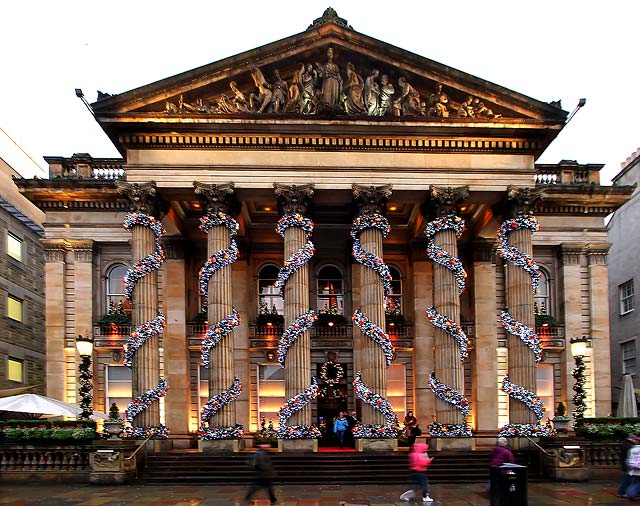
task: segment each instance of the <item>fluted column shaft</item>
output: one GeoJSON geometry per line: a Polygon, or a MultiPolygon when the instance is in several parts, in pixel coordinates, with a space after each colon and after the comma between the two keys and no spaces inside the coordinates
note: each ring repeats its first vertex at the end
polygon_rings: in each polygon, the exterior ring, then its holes
{"type": "MultiPolygon", "coordinates": [[[[384,353],[379,345],[370,339],[362,337],[362,356],[360,361],[362,369],[362,380],[370,389],[386,398],[387,390],[387,372],[386,359],[384,353]]],[[[373,269],[363,266],[361,270],[361,310],[374,324],[383,329],[385,328],[384,290],[379,276],[373,269]]],[[[383,259],[383,236],[380,230],[373,228],[367,228],[360,233],[361,248],[383,259]]],[[[362,405],[362,419],[365,424],[385,424],[384,416],[367,404],[362,405]]]]}
{"type": "MultiPolygon", "coordinates": [[[[157,387],[160,374],[159,336],[154,335],[137,350],[132,367],[132,383],[133,397],[137,397],[148,391],[157,387]]],[[[138,280],[133,290],[132,305],[132,322],[135,327],[152,320],[158,315],[158,272],[154,270],[138,280]]],[[[131,249],[134,264],[155,251],[155,236],[152,230],[147,226],[133,225],[132,230],[131,249]]],[[[160,425],[160,411],[158,402],[154,402],[137,416],[135,422],[136,426],[151,426],[156,427],[160,425]]]]}
{"type": "MultiPolygon", "coordinates": [[[[311,374],[310,338],[309,332],[303,332],[292,344],[287,353],[286,360],[286,367],[284,371],[285,379],[285,398],[289,399],[306,390],[310,386],[311,374]]],[[[289,326],[298,316],[308,311],[310,306],[309,295],[309,273],[307,264],[304,264],[290,276],[284,290],[284,306],[285,328],[289,326]]],[[[284,233],[284,258],[288,259],[306,244],[306,232],[298,227],[288,227],[284,233]]],[[[309,404],[292,415],[288,422],[291,425],[311,425],[311,405],[309,404]]]]}
{"type": "MultiPolygon", "coordinates": [[[[435,328],[435,372],[438,379],[450,388],[463,392],[463,370],[458,346],[451,336],[439,328],[435,328]]],[[[460,322],[460,307],[458,287],[455,275],[452,271],[434,262],[434,306],[436,311],[446,316],[455,322],[460,322]]],[[[437,420],[441,423],[465,423],[455,406],[438,399],[436,403],[437,420]]],[[[446,229],[434,235],[434,244],[445,250],[452,256],[457,258],[458,252],[456,234],[454,230],[446,229]]]]}
{"type": "MultiPolygon", "coordinates": [[[[208,386],[209,386],[209,398],[231,388],[235,376],[234,363],[234,341],[233,336],[228,336],[211,349],[208,386]]],[[[208,298],[207,315],[209,324],[223,320],[232,312],[232,278],[231,267],[227,266],[214,272],[209,280],[208,287],[208,298]]],[[[229,231],[224,225],[210,227],[207,233],[207,250],[210,257],[218,251],[229,249],[231,241],[229,231]]],[[[218,427],[233,427],[236,423],[235,408],[231,405],[219,411],[211,417],[208,425],[218,427]]]]}
{"type": "MultiPolygon", "coordinates": [[[[506,297],[508,312],[515,320],[535,329],[534,301],[531,281],[531,277],[522,269],[507,262],[507,290],[506,297]]],[[[530,349],[517,336],[511,336],[507,339],[508,353],[508,371],[511,382],[521,386],[532,392],[536,392],[535,359],[530,349]]],[[[509,413],[510,423],[536,423],[536,418],[533,412],[523,403],[510,397],[509,404],[509,413]]],[[[509,232],[509,244],[532,257],[533,250],[531,232],[527,229],[520,229],[509,232]]]]}

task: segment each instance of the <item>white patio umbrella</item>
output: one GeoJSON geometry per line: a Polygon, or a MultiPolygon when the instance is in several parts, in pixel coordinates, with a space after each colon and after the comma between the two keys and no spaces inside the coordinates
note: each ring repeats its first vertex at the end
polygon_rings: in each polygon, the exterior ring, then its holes
{"type": "Polygon", "coordinates": [[[632,377],[628,374],[624,374],[623,377],[622,387],[616,414],[617,417],[637,417],[638,413],[636,400],[632,377]]]}
{"type": "MultiPolygon", "coordinates": [[[[75,417],[79,416],[82,412],[80,406],[44,396],[36,394],[22,394],[0,398],[0,411],[10,411],[14,412],[44,415],[75,417]]],[[[109,416],[103,413],[95,412],[91,418],[96,419],[105,419],[109,416]]]]}

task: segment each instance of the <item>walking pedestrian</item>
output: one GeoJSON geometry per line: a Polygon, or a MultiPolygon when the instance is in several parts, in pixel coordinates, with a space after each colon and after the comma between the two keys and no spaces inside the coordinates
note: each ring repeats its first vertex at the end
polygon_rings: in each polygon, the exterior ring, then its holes
{"type": "Polygon", "coordinates": [[[427,474],[427,470],[433,459],[427,453],[428,447],[428,443],[415,443],[411,449],[409,456],[410,482],[412,488],[401,494],[400,499],[404,501],[408,501],[413,498],[419,499],[424,503],[434,502],[434,499],[429,496],[429,486],[427,474]]]}
{"type": "Polygon", "coordinates": [[[621,458],[622,468],[624,475],[616,494],[619,497],[625,497],[628,488],[632,480],[632,476],[629,472],[629,469],[627,463],[629,451],[637,442],[639,438],[635,435],[629,433],[621,445],[621,458]]]}
{"type": "Polygon", "coordinates": [[[274,505],[279,502],[275,495],[272,482],[276,475],[270,455],[265,449],[271,446],[268,444],[260,444],[257,451],[252,458],[252,465],[255,473],[254,482],[249,489],[244,499],[250,501],[253,496],[259,489],[263,488],[267,489],[271,504],[274,505]]]}
{"type": "Polygon", "coordinates": [[[334,432],[336,435],[340,449],[342,449],[344,445],[345,435],[348,428],[348,421],[343,411],[341,411],[338,418],[334,421],[334,432]]]}
{"type": "MultiPolygon", "coordinates": [[[[507,438],[503,437],[498,437],[496,447],[491,451],[489,466],[492,467],[498,467],[506,463],[515,463],[515,458],[512,452],[508,447],[508,442],[507,438]]],[[[490,480],[486,485],[485,489],[486,493],[490,491],[490,480]]]]}

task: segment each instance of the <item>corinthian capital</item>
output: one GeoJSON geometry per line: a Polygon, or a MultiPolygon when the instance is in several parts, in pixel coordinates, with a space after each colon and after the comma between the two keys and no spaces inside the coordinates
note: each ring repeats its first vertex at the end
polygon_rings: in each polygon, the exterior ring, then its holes
{"type": "Polygon", "coordinates": [[[278,199],[278,209],[281,216],[288,214],[299,214],[304,215],[308,214],[309,209],[314,193],[315,188],[313,184],[309,183],[304,185],[284,185],[277,183],[273,183],[274,191],[278,199]]]}
{"type": "Polygon", "coordinates": [[[158,202],[156,196],[156,185],[155,181],[141,184],[137,183],[131,183],[116,181],[116,191],[128,199],[131,211],[140,212],[151,215],[155,215],[158,210],[158,202]]]}
{"type": "Polygon", "coordinates": [[[201,202],[206,212],[222,212],[231,216],[235,216],[239,213],[241,205],[235,197],[235,187],[233,182],[219,185],[215,184],[207,184],[195,181],[193,183],[195,193],[201,202]]]}
{"type": "Polygon", "coordinates": [[[506,218],[512,218],[520,214],[529,214],[533,212],[533,209],[536,203],[544,197],[543,189],[531,187],[524,187],[508,186],[507,191],[504,213],[506,218]]]}
{"type": "Polygon", "coordinates": [[[353,197],[356,207],[358,215],[367,214],[378,214],[385,215],[386,209],[386,205],[392,194],[392,185],[390,184],[379,186],[365,186],[354,184],[352,186],[353,197]]]}
{"type": "Polygon", "coordinates": [[[459,204],[469,197],[468,185],[457,187],[443,187],[432,185],[429,188],[428,196],[422,207],[422,211],[423,215],[430,219],[435,219],[435,218],[452,214],[458,214],[458,210],[459,204]]]}

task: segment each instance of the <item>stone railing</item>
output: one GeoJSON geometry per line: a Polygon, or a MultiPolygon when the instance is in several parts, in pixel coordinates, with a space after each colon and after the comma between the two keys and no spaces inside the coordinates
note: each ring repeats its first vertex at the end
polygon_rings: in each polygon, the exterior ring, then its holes
{"type": "Polygon", "coordinates": [[[560,184],[565,185],[569,184],[574,185],[588,185],[592,183],[596,184],[600,184],[600,169],[604,166],[596,164],[579,165],[574,161],[568,160],[564,160],[557,164],[537,164],[534,179],[535,184],[540,185],[556,185],[560,184]]]}
{"type": "Polygon", "coordinates": [[[37,481],[54,481],[69,480],[79,482],[88,482],[90,473],[90,457],[93,450],[92,445],[82,446],[14,445],[0,445],[0,475],[3,480],[30,481],[37,477],[37,481]]]}

